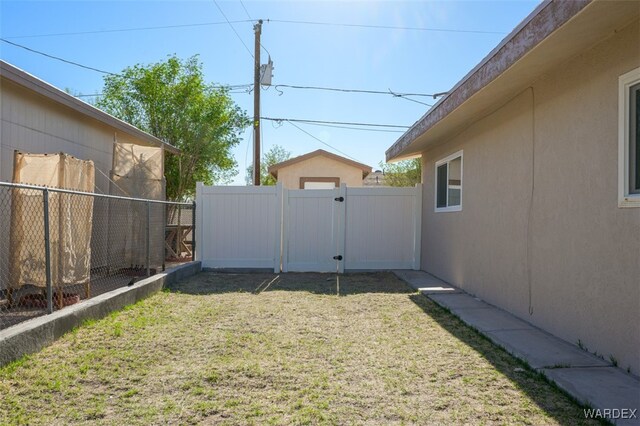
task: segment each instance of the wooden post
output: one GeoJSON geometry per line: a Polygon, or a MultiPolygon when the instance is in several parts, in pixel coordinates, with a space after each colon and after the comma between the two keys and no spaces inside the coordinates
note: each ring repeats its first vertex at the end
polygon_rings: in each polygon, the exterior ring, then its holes
{"type": "Polygon", "coordinates": [[[262,20],[259,20],[254,26],[255,35],[254,52],[254,119],[253,123],[254,135],[254,157],[253,168],[254,176],[253,180],[255,185],[258,186],[261,184],[260,179],[260,89],[260,43],[262,20]]]}

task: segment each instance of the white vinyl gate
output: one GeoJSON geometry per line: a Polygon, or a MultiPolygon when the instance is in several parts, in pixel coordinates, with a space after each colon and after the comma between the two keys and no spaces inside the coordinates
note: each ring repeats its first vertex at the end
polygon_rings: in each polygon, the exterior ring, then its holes
{"type": "Polygon", "coordinates": [[[344,272],[348,270],[420,269],[421,204],[421,185],[411,188],[351,188],[344,185],[336,189],[300,190],[285,190],[281,185],[260,187],[209,187],[198,183],[196,196],[198,244],[197,257],[205,268],[272,268],[276,272],[284,271],[344,272]]]}
{"type": "Polygon", "coordinates": [[[344,202],[335,201],[339,198],[341,189],[334,189],[304,190],[285,190],[284,195],[283,221],[284,225],[283,244],[283,257],[282,268],[283,272],[298,271],[334,272],[339,271],[339,261],[336,257],[341,253],[340,243],[344,220],[344,202]]]}

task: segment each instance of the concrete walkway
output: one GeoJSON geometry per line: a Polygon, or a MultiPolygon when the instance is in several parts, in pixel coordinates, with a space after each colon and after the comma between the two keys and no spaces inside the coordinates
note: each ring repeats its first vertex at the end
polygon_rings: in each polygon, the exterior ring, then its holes
{"type": "Polygon", "coordinates": [[[448,309],[464,322],[516,357],[526,362],[532,368],[542,373],[561,388],[581,402],[595,409],[626,409],[635,410],[635,418],[615,420],[611,420],[614,424],[625,425],[640,425],[640,380],[605,361],[520,319],[509,313],[470,295],[459,289],[444,282],[424,271],[403,271],[394,271],[395,275],[436,303],[448,309]]]}

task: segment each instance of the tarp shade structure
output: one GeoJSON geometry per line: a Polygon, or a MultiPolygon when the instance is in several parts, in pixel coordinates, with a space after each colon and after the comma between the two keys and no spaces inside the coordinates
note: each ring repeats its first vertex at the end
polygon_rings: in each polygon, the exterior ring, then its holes
{"type": "MultiPolygon", "coordinates": [[[[113,161],[111,175],[110,194],[121,196],[157,200],[165,200],[164,157],[164,153],[162,148],[115,142],[113,152],[113,161]]],[[[120,200],[111,200],[109,208],[109,257],[112,264],[121,265],[125,267],[146,267],[146,235],[147,205],[143,202],[131,202],[120,200]]],[[[164,227],[164,206],[160,204],[150,204],[150,262],[154,265],[162,265],[164,258],[164,233],[158,229],[164,227]]]]}
{"type": "Polygon", "coordinates": [[[164,189],[165,185],[164,176],[164,168],[163,149],[158,147],[152,147],[116,142],[114,145],[111,178],[111,193],[115,195],[156,200],[164,200],[165,196],[164,189]]]}
{"type": "MultiPolygon", "coordinates": [[[[92,225],[93,221],[93,196],[49,192],[49,229],[52,283],[54,288],[88,283],[90,278],[92,225]]],[[[42,191],[27,189],[13,189],[12,198],[10,240],[10,287],[17,288],[29,284],[41,287],[46,286],[44,233],[44,207],[42,191]]],[[[15,151],[13,181],[17,183],[28,184],[88,192],[93,192],[95,181],[94,162],[81,160],[63,153],[55,154],[32,154],[15,151]]]]}

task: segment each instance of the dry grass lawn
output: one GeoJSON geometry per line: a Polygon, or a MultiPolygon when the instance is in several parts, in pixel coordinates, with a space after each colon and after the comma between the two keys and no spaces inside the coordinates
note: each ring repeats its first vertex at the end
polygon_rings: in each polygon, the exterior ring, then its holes
{"type": "Polygon", "coordinates": [[[224,424],[587,424],[581,408],[536,374],[453,317],[387,273],[344,275],[339,280],[339,296],[335,275],[313,274],[247,274],[243,275],[203,273],[177,285],[173,291],[165,291],[99,321],[87,323],[39,353],[0,369],[0,424],[224,424]]]}

